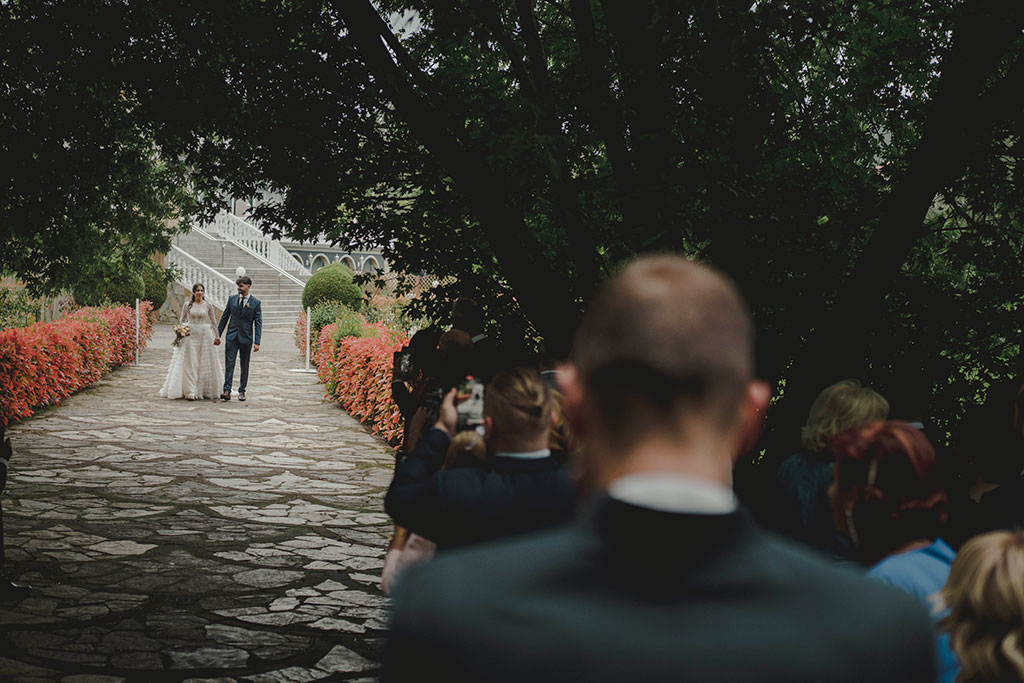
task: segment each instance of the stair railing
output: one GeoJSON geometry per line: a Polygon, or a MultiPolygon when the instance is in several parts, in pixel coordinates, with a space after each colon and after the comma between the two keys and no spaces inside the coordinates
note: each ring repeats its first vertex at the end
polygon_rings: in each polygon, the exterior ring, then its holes
{"type": "Polygon", "coordinates": [[[282,246],[279,241],[270,239],[259,229],[233,214],[222,211],[217,214],[212,222],[204,227],[208,230],[212,230],[245,248],[273,266],[288,273],[295,273],[307,277],[311,276],[311,272],[282,246]]]}
{"type": "Polygon", "coordinates": [[[226,307],[228,299],[231,295],[237,292],[237,287],[234,282],[189,254],[176,245],[172,245],[168,257],[169,264],[175,266],[178,273],[177,282],[190,290],[196,282],[200,282],[204,284],[206,292],[205,297],[212,305],[222,310],[226,307]]]}

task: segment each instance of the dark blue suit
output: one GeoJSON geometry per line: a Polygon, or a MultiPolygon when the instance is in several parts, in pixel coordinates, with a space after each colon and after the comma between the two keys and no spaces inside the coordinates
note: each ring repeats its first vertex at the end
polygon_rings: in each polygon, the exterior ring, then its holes
{"type": "Polygon", "coordinates": [[[218,324],[218,334],[222,336],[226,325],[227,333],[225,337],[225,379],[223,389],[224,394],[230,394],[232,385],[236,355],[240,356],[241,362],[239,393],[244,393],[247,385],[251,349],[254,343],[258,345],[261,339],[262,325],[261,302],[253,296],[248,296],[244,308],[240,304],[240,295],[231,295],[218,324]]]}
{"type": "Polygon", "coordinates": [[[449,436],[441,430],[432,429],[422,438],[417,447],[396,469],[393,481],[385,497],[385,509],[396,523],[435,542],[441,550],[532,532],[572,520],[576,507],[576,494],[564,455],[557,453],[545,458],[521,460],[509,457],[491,457],[487,467],[469,467],[440,471],[450,442],[449,436]]]}

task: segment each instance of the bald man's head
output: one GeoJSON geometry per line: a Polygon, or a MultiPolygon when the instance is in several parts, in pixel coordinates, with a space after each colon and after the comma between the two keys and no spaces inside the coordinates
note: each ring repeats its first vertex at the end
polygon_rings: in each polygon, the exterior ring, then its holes
{"type": "Polygon", "coordinates": [[[693,416],[710,420],[720,428],[728,428],[747,383],[753,379],[753,326],[747,307],[734,284],[715,270],[678,256],[653,256],[640,259],[609,280],[597,292],[586,311],[575,340],[572,359],[587,394],[599,410],[605,431],[626,443],[649,431],[693,416]]]}

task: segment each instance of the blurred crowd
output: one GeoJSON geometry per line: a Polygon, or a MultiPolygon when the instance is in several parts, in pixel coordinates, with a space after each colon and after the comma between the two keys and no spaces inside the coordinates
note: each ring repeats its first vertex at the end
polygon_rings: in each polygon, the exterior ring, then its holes
{"type": "Polygon", "coordinates": [[[753,323],[735,285],[719,272],[679,257],[643,257],[607,282],[588,305],[569,357],[558,361],[511,351],[489,336],[478,302],[461,298],[454,307],[450,330],[422,329],[396,357],[393,394],[405,420],[405,437],[384,506],[396,525],[382,577],[383,590],[394,598],[385,674],[388,679],[491,680],[1024,681],[1024,466],[1024,384],[992,385],[989,397],[955,430],[951,447],[936,449],[924,403],[908,414],[892,414],[889,400],[852,378],[822,389],[799,435],[800,448],[777,469],[769,510],[749,511],[732,491],[732,467],[757,444],[772,395],[754,373],[753,323]]]}

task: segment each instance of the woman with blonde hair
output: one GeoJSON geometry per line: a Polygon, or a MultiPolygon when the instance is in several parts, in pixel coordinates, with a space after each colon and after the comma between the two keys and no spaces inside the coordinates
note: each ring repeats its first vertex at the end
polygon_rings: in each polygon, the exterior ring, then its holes
{"type": "Polygon", "coordinates": [[[807,422],[800,432],[803,452],[792,456],[783,463],[775,477],[774,506],[776,529],[785,535],[839,558],[848,559],[853,556],[853,549],[847,540],[837,535],[832,522],[831,504],[827,492],[832,481],[833,459],[826,447],[829,439],[842,431],[872,421],[885,419],[889,412],[889,402],[872,389],[861,385],[857,380],[849,379],[838,382],[824,389],[812,404],[807,422]]]}
{"type": "Polygon", "coordinates": [[[1024,532],[997,531],[975,537],[964,544],[953,562],[948,580],[938,595],[938,608],[950,610],[939,625],[949,633],[951,647],[959,659],[962,671],[955,681],[968,682],[1024,681],[1024,532]]]}

